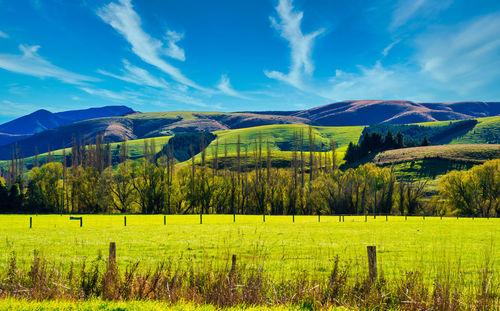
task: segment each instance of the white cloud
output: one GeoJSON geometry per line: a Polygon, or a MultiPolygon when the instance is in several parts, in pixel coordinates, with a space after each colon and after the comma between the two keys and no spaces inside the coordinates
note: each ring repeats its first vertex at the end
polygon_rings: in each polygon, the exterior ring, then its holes
{"type": "Polygon", "coordinates": [[[441,31],[421,36],[416,40],[417,50],[414,60],[422,67],[422,73],[427,75],[447,86],[463,93],[487,83],[500,76],[498,69],[500,65],[500,36],[498,31],[500,27],[500,13],[494,13],[473,20],[458,26],[451,26],[441,31]]]}
{"type": "Polygon", "coordinates": [[[113,100],[118,101],[133,101],[137,99],[137,96],[128,94],[115,92],[109,90],[103,89],[97,89],[86,87],[81,87],[80,89],[85,92],[91,95],[102,97],[113,100]]]}
{"type": "Polygon", "coordinates": [[[230,80],[227,75],[222,75],[217,87],[222,93],[233,97],[244,99],[248,99],[250,98],[237,91],[233,89],[233,88],[230,83],[230,80]]]}
{"type": "MultiPolygon", "coordinates": [[[[39,109],[40,109],[40,107],[35,105],[29,104],[25,104],[17,102],[13,102],[9,100],[2,100],[2,102],[0,102],[0,110],[2,111],[1,116],[4,117],[8,116],[9,117],[17,117],[25,115],[33,112],[39,109]]],[[[50,109],[46,107],[45,109],[50,109]]]]}
{"type": "MultiPolygon", "coordinates": [[[[201,107],[208,108],[206,107],[214,108],[214,106],[214,105],[209,105],[202,100],[198,98],[185,94],[181,93],[171,93],[165,96],[167,97],[162,101],[168,101],[173,100],[182,103],[199,107],[201,107]]],[[[217,105],[215,105],[215,107],[217,107],[217,105]]]]}
{"type": "Polygon", "coordinates": [[[400,42],[400,40],[398,39],[394,41],[387,46],[386,46],[382,52],[383,57],[384,56],[387,56],[389,52],[394,46],[400,42]]]}
{"type": "Polygon", "coordinates": [[[183,75],[181,71],[164,60],[161,56],[166,51],[163,47],[163,43],[157,39],[153,38],[142,29],[141,24],[141,20],[139,16],[134,10],[130,0],[119,0],[119,3],[111,3],[104,7],[98,10],[97,14],[102,20],[110,25],[126,39],[132,45],[132,51],[144,61],[156,67],[171,76],[175,81],[200,90],[206,90],[183,75]]]}
{"type": "Polygon", "coordinates": [[[283,81],[299,89],[303,89],[303,74],[310,75],[315,70],[311,58],[314,39],[324,32],[324,29],[320,29],[308,34],[303,34],[301,28],[301,23],[303,16],[303,12],[293,12],[292,0],[280,0],[276,10],[280,19],[279,23],[274,17],[270,17],[271,22],[273,27],[279,32],[282,37],[288,41],[291,52],[291,64],[289,73],[287,74],[275,71],[264,71],[267,77],[283,81]]]}
{"type": "Polygon", "coordinates": [[[397,5],[395,11],[394,9],[391,25],[390,27],[394,29],[404,24],[416,14],[420,10],[427,0],[400,0],[397,5]]]}
{"type": "Polygon", "coordinates": [[[54,78],[66,83],[75,84],[82,84],[85,82],[98,81],[94,78],[78,74],[77,74],[56,66],[39,56],[37,52],[40,46],[29,46],[19,45],[22,54],[0,54],[0,68],[17,73],[43,78],[54,78]]]}
{"type": "Polygon", "coordinates": [[[10,37],[4,32],[0,30],[0,38],[3,38],[6,39],[10,37]]]}
{"type": "Polygon", "coordinates": [[[168,83],[162,79],[157,78],[152,75],[147,71],[143,69],[130,64],[127,60],[123,60],[124,67],[123,75],[118,75],[107,72],[108,71],[98,70],[99,73],[124,81],[135,84],[139,85],[155,87],[160,88],[168,88],[168,83]]]}
{"type": "Polygon", "coordinates": [[[414,86],[408,81],[406,73],[403,68],[385,68],[379,61],[374,66],[369,68],[359,66],[359,73],[347,73],[336,69],[336,76],[330,79],[331,86],[318,93],[324,97],[332,100],[359,99],[384,99],[415,98],[414,86]]]}
{"type": "Polygon", "coordinates": [[[395,9],[393,13],[392,20],[390,25],[390,29],[394,30],[406,24],[411,20],[417,16],[422,17],[431,17],[435,15],[441,11],[447,8],[452,4],[453,0],[441,0],[437,1],[433,0],[399,0],[396,5],[395,9]]]}
{"type": "Polygon", "coordinates": [[[215,106],[207,104],[203,99],[187,94],[187,90],[183,88],[171,87],[167,89],[146,87],[135,91],[125,91],[117,92],[106,89],[84,87],[80,87],[80,89],[88,94],[108,99],[109,100],[131,104],[137,104],[141,105],[146,104],[153,104],[158,106],[161,102],[163,106],[173,102],[199,107],[212,108],[215,106]]]}
{"type": "Polygon", "coordinates": [[[176,59],[183,61],[185,61],[185,54],[184,50],[177,45],[177,41],[178,42],[184,37],[184,33],[178,33],[174,31],[168,31],[166,33],[165,39],[166,39],[168,43],[168,46],[164,51],[165,54],[170,57],[176,59]]]}

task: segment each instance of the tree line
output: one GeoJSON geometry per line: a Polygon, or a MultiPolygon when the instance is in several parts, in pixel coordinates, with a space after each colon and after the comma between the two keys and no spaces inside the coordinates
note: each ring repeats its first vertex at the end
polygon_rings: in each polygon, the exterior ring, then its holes
{"type": "Polygon", "coordinates": [[[251,149],[243,145],[238,137],[235,155],[229,157],[227,145],[215,140],[212,154],[206,154],[205,138],[199,139],[201,152],[197,155],[191,146],[191,160],[181,163],[177,163],[172,145],[165,147],[157,154],[154,140],[144,140],[144,158],[133,162],[128,157],[128,142],[120,143],[118,163],[114,163],[110,145],[104,143],[103,135],[98,135],[92,143],[84,145],[74,140],[71,153],[63,156],[63,163],[48,160],[43,166],[35,162],[35,166],[28,174],[24,173],[22,160],[12,159],[6,178],[2,178],[0,184],[0,213],[123,213],[164,214],[177,213],[184,214],[201,213],[227,214],[231,213],[244,214],[296,215],[329,214],[390,214],[394,215],[441,214],[451,213],[465,215],[500,216],[499,198],[500,194],[499,160],[488,162],[469,171],[452,172],[442,178],[439,194],[431,198],[426,195],[426,181],[399,179],[390,167],[377,167],[372,162],[355,168],[338,169],[335,142],[331,140],[328,152],[323,150],[322,142],[316,142],[311,127],[309,133],[297,132],[293,134],[290,167],[273,167],[273,153],[270,142],[264,141],[260,135],[255,140],[251,149]]]}
{"type": "Polygon", "coordinates": [[[407,139],[401,132],[397,132],[395,137],[389,129],[384,138],[381,133],[365,131],[361,137],[359,145],[351,142],[350,141],[345,156],[346,164],[352,164],[361,161],[369,155],[373,155],[379,152],[387,150],[430,145],[429,141],[425,135],[420,143],[416,143],[413,139],[407,139]]]}

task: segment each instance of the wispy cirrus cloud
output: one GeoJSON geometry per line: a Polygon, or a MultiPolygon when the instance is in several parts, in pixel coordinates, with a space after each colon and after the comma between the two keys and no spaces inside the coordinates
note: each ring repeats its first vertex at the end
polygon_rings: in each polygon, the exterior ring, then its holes
{"type": "Polygon", "coordinates": [[[222,75],[217,87],[223,94],[242,99],[251,99],[240,92],[236,91],[231,85],[229,77],[226,75],[222,75]]]}
{"type": "Polygon", "coordinates": [[[117,92],[106,89],[90,87],[80,87],[81,90],[90,95],[99,97],[118,102],[127,103],[132,103],[140,105],[147,104],[151,104],[162,107],[169,107],[173,103],[206,108],[213,108],[218,105],[208,104],[201,98],[188,94],[186,89],[180,88],[169,88],[167,92],[163,89],[145,88],[133,91],[123,91],[117,92]]]}
{"type": "Polygon", "coordinates": [[[106,89],[102,89],[89,87],[80,87],[80,89],[88,94],[101,97],[112,100],[119,101],[136,101],[138,97],[134,94],[129,93],[117,92],[111,91],[106,89]]]}
{"type": "Polygon", "coordinates": [[[390,50],[397,44],[402,40],[399,39],[397,39],[395,40],[388,45],[386,46],[382,52],[382,54],[384,57],[388,55],[390,50]]]}
{"type": "Polygon", "coordinates": [[[389,28],[392,30],[399,28],[418,16],[421,17],[423,16],[425,21],[425,17],[433,16],[443,10],[447,8],[452,4],[453,0],[442,0],[438,1],[432,0],[399,0],[397,3],[393,12],[391,23],[389,28]]]}
{"type": "Polygon", "coordinates": [[[390,27],[392,30],[406,23],[410,19],[423,7],[427,0],[400,0],[397,4],[395,9],[393,13],[392,21],[390,27]]]}
{"type": "Polygon", "coordinates": [[[183,61],[185,61],[185,54],[184,50],[177,45],[177,41],[178,42],[184,37],[184,33],[179,33],[174,31],[168,30],[166,33],[165,39],[167,40],[168,44],[167,48],[163,50],[165,54],[170,57],[176,59],[183,61]]]}
{"type": "Polygon", "coordinates": [[[86,82],[94,82],[99,80],[88,76],[77,74],[54,65],[40,56],[38,53],[40,46],[30,46],[20,45],[21,54],[0,54],[0,68],[13,72],[37,77],[40,78],[54,78],[66,83],[73,84],[83,84],[86,82]]]}
{"type": "Polygon", "coordinates": [[[323,97],[334,100],[348,99],[393,99],[402,98],[416,101],[443,100],[443,96],[448,100],[463,100],[464,95],[470,98],[485,98],[484,87],[490,84],[500,82],[500,72],[496,69],[500,67],[500,37],[497,32],[500,27],[500,12],[475,18],[457,25],[440,26],[439,30],[420,34],[414,41],[415,50],[410,55],[407,63],[384,66],[379,59],[373,67],[358,66],[359,72],[349,73],[337,70],[334,77],[330,79],[331,85],[324,88],[318,92],[323,97]]]}
{"type": "Polygon", "coordinates": [[[133,65],[128,61],[124,59],[123,62],[124,68],[122,71],[122,75],[118,75],[102,70],[98,70],[99,73],[108,76],[124,81],[138,85],[149,86],[159,88],[168,88],[168,83],[162,79],[156,77],[151,74],[146,70],[139,67],[133,65]]]}
{"type": "Polygon", "coordinates": [[[0,30],[0,38],[3,38],[6,39],[10,37],[4,32],[0,30]]]}
{"type": "Polygon", "coordinates": [[[278,71],[265,71],[265,75],[270,78],[279,80],[289,84],[299,89],[303,89],[303,75],[310,75],[314,70],[314,66],[311,58],[314,41],[318,36],[324,32],[324,29],[320,29],[308,34],[303,34],[301,28],[301,24],[303,16],[303,12],[295,12],[292,4],[292,0],[280,0],[276,10],[279,17],[279,22],[274,17],[270,17],[271,23],[273,28],[280,33],[281,37],[287,40],[289,44],[291,56],[291,64],[289,73],[286,74],[278,71]]]}
{"type": "MultiPolygon", "coordinates": [[[[119,2],[113,2],[102,8],[97,11],[97,15],[105,22],[115,29],[119,33],[129,42],[132,47],[132,51],[145,62],[151,64],[167,74],[173,79],[178,82],[193,88],[206,91],[207,90],[185,76],[180,70],[169,63],[160,56],[167,54],[171,45],[165,49],[162,42],[152,37],[143,30],[141,26],[141,19],[134,9],[130,0],[119,0],[119,2]]],[[[178,51],[175,53],[170,53],[180,58],[180,52],[178,51]]],[[[171,40],[174,47],[177,41],[171,40]]]]}
{"type": "Polygon", "coordinates": [[[13,102],[9,100],[2,100],[0,104],[0,106],[2,109],[2,116],[19,116],[25,114],[30,113],[37,109],[37,107],[36,106],[24,104],[16,102],[13,102]],[[12,109],[14,107],[17,109],[12,109]]]}
{"type": "Polygon", "coordinates": [[[415,94],[422,94],[415,91],[415,86],[422,86],[418,83],[411,83],[412,79],[407,78],[412,77],[417,80],[418,76],[402,67],[397,66],[393,67],[384,67],[379,60],[373,66],[369,67],[358,66],[359,72],[355,73],[347,73],[337,69],[335,76],[329,80],[330,85],[319,91],[318,94],[325,98],[332,100],[359,99],[396,99],[401,98],[410,99],[416,99],[415,94]]]}
{"type": "Polygon", "coordinates": [[[460,25],[445,27],[440,31],[420,35],[416,40],[417,50],[414,59],[420,65],[422,73],[428,75],[444,85],[454,88],[459,92],[463,92],[489,82],[496,78],[500,78],[500,57],[500,36],[498,31],[500,27],[500,12],[478,17],[460,25]]]}

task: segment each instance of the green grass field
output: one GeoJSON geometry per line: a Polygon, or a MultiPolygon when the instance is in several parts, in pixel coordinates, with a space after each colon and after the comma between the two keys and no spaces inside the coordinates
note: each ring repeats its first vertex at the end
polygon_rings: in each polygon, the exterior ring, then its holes
{"type": "Polygon", "coordinates": [[[109,242],[117,242],[117,259],[123,269],[128,264],[140,261],[142,267],[154,266],[160,262],[169,262],[180,268],[193,264],[200,267],[211,266],[215,268],[228,265],[232,254],[236,254],[240,264],[263,269],[271,275],[286,277],[294,273],[326,274],[330,272],[335,255],[352,264],[352,272],[366,272],[366,245],[377,245],[379,267],[386,277],[401,276],[403,272],[414,270],[423,271],[430,280],[437,274],[447,269],[454,271],[460,269],[465,279],[475,279],[478,271],[488,260],[496,270],[500,265],[500,219],[434,218],[388,216],[388,222],[384,216],[369,216],[366,223],[364,216],[346,216],[344,222],[339,222],[339,216],[322,216],[319,223],[317,216],[296,216],[293,224],[291,216],[267,216],[264,224],[262,216],[237,216],[234,224],[232,215],[204,215],[201,225],[199,215],[166,215],[167,224],[163,225],[163,215],[127,215],[127,226],[124,228],[124,215],[83,215],[83,227],[79,228],[79,221],[70,221],[68,215],[2,215],[0,219],[0,265],[5,268],[13,252],[21,266],[30,264],[33,259],[33,250],[39,250],[42,257],[53,263],[68,265],[72,262],[78,264],[84,260],[93,261],[101,254],[106,259],[109,242]],[[29,228],[29,217],[33,219],[33,229],[29,228]]]}
{"type": "MultiPolygon", "coordinates": [[[[10,299],[0,300],[0,310],[13,310],[20,311],[24,310],[29,311],[35,310],[40,311],[51,311],[55,310],[62,311],[88,311],[92,310],[111,311],[158,311],[162,310],[177,311],[214,311],[221,309],[211,305],[199,305],[192,303],[185,303],[169,304],[164,302],[152,301],[138,301],[116,302],[96,300],[83,302],[67,301],[33,301],[10,299]]],[[[246,310],[251,311],[278,310],[301,310],[296,306],[288,306],[284,307],[274,306],[256,307],[246,306],[225,308],[223,310],[246,310]]],[[[343,308],[332,308],[328,310],[348,310],[343,308]]]]}

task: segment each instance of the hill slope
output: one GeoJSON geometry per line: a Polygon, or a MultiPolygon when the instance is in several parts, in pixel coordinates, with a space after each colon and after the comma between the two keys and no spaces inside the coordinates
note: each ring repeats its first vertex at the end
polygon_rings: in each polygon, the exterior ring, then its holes
{"type": "MultiPolygon", "coordinates": [[[[85,142],[102,132],[108,142],[113,142],[172,135],[179,132],[224,131],[269,125],[286,124],[324,126],[356,126],[383,123],[392,124],[426,122],[440,120],[457,120],[500,115],[500,102],[428,103],[415,103],[408,101],[345,101],[301,111],[258,113],[185,112],[187,111],[147,113],[102,118],[70,123],[80,118],[96,118],[116,112],[117,107],[107,107],[51,114],[47,111],[40,111],[25,117],[31,127],[23,127],[17,123],[21,118],[0,126],[0,154],[0,160],[9,158],[15,139],[24,157],[34,155],[37,146],[40,153],[69,146],[73,137],[80,138],[85,142]],[[24,131],[39,132],[33,136],[26,137],[24,131]],[[9,144],[1,146],[2,137],[9,144]]],[[[497,122],[498,116],[489,121],[479,122],[470,132],[468,128],[433,143],[469,143],[498,143],[500,128],[497,122]],[[476,132],[481,133],[481,141],[476,141],[476,132]],[[498,127],[492,131],[491,127],[498,127]]],[[[121,106],[120,114],[130,112],[129,108],[121,106]]]]}
{"type": "Polygon", "coordinates": [[[4,145],[24,138],[28,136],[78,121],[97,118],[106,117],[121,116],[134,113],[134,110],[125,106],[106,106],[104,107],[67,111],[55,113],[42,109],[34,112],[30,114],[5,123],[0,125],[0,145],[4,145]]]}
{"type": "Polygon", "coordinates": [[[456,120],[481,117],[495,116],[500,114],[500,102],[472,102],[450,103],[416,103],[409,101],[360,100],[362,101],[348,101],[338,102],[306,110],[295,112],[290,115],[309,119],[314,125],[329,126],[339,126],[368,125],[380,123],[384,123],[401,124],[448,120],[456,120]]]}
{"type": "MultiPolygon", "coordinates": [[[[236,113],[232,114],[207,112],[164,112],[160,113],[147,113],[137,114],[121,117],[113,117],[88,120],[73,123],[41,132],[16,142],[17,146],[25,158],[33,155],[37,152],[42,153],[52,150],[69,147],[74,139],[81,139],[84,143],[90,140],[100,133],[104,134],[107,142],[115,142],[163,136],[170,136],[175,133],[184,132],[217,131],[273,124],[307,124],[308,120],[296,117],[286,116],[273,116],[244,113],[236,113]]],[[[14,144],[0,146],[0,159],[5,160],[9,158],[14,144]]]]}
{"type": "Polygon", "coordinates": [[[419,147],[407,148],[385,151],[378,154],[374,157],[373,162],[378,165],[386,165],[428,159],[443,159],[458,162],[482,163],[488,160],[500,158],[500,144],[466,144],[464,145],[443,145],[419,147]]]}

